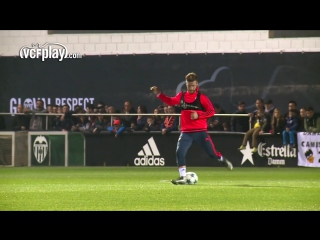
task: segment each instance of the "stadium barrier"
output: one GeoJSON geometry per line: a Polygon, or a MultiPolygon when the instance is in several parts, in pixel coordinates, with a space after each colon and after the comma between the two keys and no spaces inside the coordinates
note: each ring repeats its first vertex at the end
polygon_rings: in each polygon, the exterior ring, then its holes
{"type": "Polygon", "coordinates": [[[0,165],[15,166],[15,132],[9,131],[7,132],[0,132],[0,165]]]}
{"type": "MultiPolygon", "coordinates": [[[[150,166],[158,167],[169,166],[176,166],[175,152],[177,142],[180,132],[174,132],[164,135],[159,132],[125,132],[116,139],[113,134],[106,132],[95,133],[85,132],[35,131],[19,131],[15,132],[5,131],[0,131],[0,165],[19,166],[135,166],[139,167],[150,166]]],[[[300,146],[305,141],[302,134],[298,135],[298,148],[290,149],[288,146],[282,147],[282,135],[263,134],[259,138],[258,153],[251,154],[250,144],[251,138],[246,149],[241,151],[237,150],[243,140],[244,133],[208,131],[215,145],[216,149],[233,162],[235,167],[272,167],[277,166],[294,167],[303,166],[316,167],[320,166],[319,156],[315,156],[314,163],[310,161],[310,147],[318,148],[320,135],[318,134],[312,141],[318,143],[315,145],[306,144],[302,150],[300,146]],[[299,156],[297,150],[301,151],[299,156]]],[[[209,158],[205,151],[196,144],[192,145],[187,154],[187,162],[188,166],[209,166],[218,167],[222,165],[219,162],[209,158]]],[[[248,116],[244,114],[215,114],[241,117],[248,116]]],[[[91,115],[125,115],[123,114],[88,114],[91,115]]],[[[318,154],[317,149],[314,149],[313,154],[318,154]]],[[[146,115],[155,115],[153,114],[143,114],[146,115]]],[[[181,115],[179,114],[169,114],[172,115],[181,115]]]]}
{"type": "MultiPolygon", "coordinates": [[[[2,115],[10,117],[14,117],[16,115],[38,115],[46,117],[46,131],[39,132],[35,131],[8,131],[10,130],[0,131],[0,166],[39,166],[37,165],[45,166],[61,166],[82,165],[82,159],[84,159],[83,165],[86,165],[85,156],[86,143],[82,144],[80,137],[74,134],[64,132],[48,130],[48,118],[57,115],[61,115],[63,114],[35,113],[29,112],[27,113],[0,113],[2,115]],[[73,155],[71,151],[74,147],[74,142],[77,142],[78,146],[85,146],[79,148],[73,155]],[[81,154],[83,149],[84,155],[80,156],[76,154],[79,150],[81,154]],[[44,142],[35,142],[35,140],[39,141],[40,140],[44,142]],[[73,141],[68,140],[68,139],[73,138],[73,141]],[[74,139],[78,137],[78,142],[74,139]],[[44,135],[44,139],[40,137],[44,135]],[[46,144],[48,144],[48,149],[46,145],[46,144]]],[[[113,117],[128,115],[128,114],[120,113],[105,114],[97,113],[82,113],[80,114],[72,114],[75,116],[81,116],[85,115],[90,116],[111,116],[111,122],[113,117]]],[[[247,114],[215,114],[215,116],[226,116],[247,117],[249,118],[247,114]]],[[[178,114],[156,114],[159,116],[163,116],[167,115],[178,116],[182,115],[177,113],[178,114]]],[[[130,114],[131,115],[156,115],[150,113],[144,114],[130,114]]],[[[85,142],[85,138],[83,137],[83,142],[85,142]]]]}
{"type": "Polygon", "coordinates": [[[80,132],[51,131],[28,131],[28,166],[85,166],[85,155],[86,143],[84,135],[80,132]]]}
{"type": "MultiPolygon", "coordinates": [[[[113,134],[106,132],[95,133],[85,132],[65,132],[37,131],[22,131],[20,132],[0,132],[0,165],[9,166],[125,166],[148,167],[157,167],[176,166],[175,151],[180,132],[174,132],[164,135],[159,132],[125,132],[116,139],[113,134]]],[[[246,149],[239,151],[238,148],[242,141],[244,133],[224,132],[209,132],[217,150],[232,162],[235,167],[297,167],[301,166],[312,167],[320,167],[320,159],[318,151],[320,139],[320,134],[298,133],[298,149],[295,148],[291,149],[287,146],[283,147],[281,135],[276,135],[264,134],[259,137],[258,152],[252,155],[249,141],[246,149]]],[[[218,161],[211,159],[201,147],[194,143],[188,151],[186,159],[188,166],[202,166],[223,167],[218,161]]]]}
{"type": "Polygon", "coordinates": [[[19,131],[15,132],[7,131],[0,131],[0,166],[79,166],[85,166],[85,161],[86,147],[85,138],[83,134],[79,132],[39,131],[19,131]]]}
{"type": "MultiPolygon", "coordinates": [[[[86,140],[86,166],[127,166],[146,167],[151,166],[155,167],[176,166],[176,161],[175,154],[177,141],[181,132],[172,132],[166,135],[162,135],[161,132],[143,132],[123,133],[123,135],[117,138],[112,134],[102,132],[98,134],[84,133],[86,140]]],[[[251,154],[251,148],[249,147],[245,150],[239,151],[238,148],[241,144],[243,139],[244,133],[223,132],[209,132],[217,150],[220,152],[233,163],[234,167],[297,167],[297,151],[288,147],[282,147],[282,137],[279,135],[266,134],[259,137],[258,153],[251,154]]],[[[193,144],[188,151],[186,158],[188,166],[201,166],[224,167],[218,161],[211,159],[199,145],[193,144]]]]}

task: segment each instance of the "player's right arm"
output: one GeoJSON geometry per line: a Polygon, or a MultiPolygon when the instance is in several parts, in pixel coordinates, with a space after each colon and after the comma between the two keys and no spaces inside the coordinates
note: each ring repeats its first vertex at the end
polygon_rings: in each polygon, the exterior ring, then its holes
{"type": "Polygon", "coordinates": [[[154,86],[150,88],[157,96],[157,97],[165,103],[171,106],[172,106],[176,105],[180,103],[180,99],[182,94],[182,92],[178,93],[176,96],[172,97],[166,96],[168,95],[163,94],[159,88],[155,86],[154,86]]]}

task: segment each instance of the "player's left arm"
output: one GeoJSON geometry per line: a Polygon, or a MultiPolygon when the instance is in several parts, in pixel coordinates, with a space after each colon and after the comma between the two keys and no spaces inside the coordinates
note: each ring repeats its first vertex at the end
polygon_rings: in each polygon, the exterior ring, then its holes
{"type": "Polygon", "coordinates": [[[213,105],[211,101],[206,95],[202,94],[200,96],[200,101],[205,110],[203,111],[197,111],[198,117],[198,119],[206,119],[211,117],[214,116],[215,112],[214,106],[213,105]]]}

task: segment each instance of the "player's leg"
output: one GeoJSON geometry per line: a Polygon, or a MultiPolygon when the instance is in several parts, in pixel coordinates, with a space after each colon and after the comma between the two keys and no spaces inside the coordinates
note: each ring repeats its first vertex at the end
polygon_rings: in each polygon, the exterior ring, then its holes
{"type": "Polygon", "coordinates": [[[233,166],[231,162],[229,161],[224,157],[222,155],[219,151],[217,151],[211,137],[208,133],[209,132],[202,131],[204,132],[200,132],[192,133],[195,142],[196,142],[201,146],[203,147],[206,152],[210,157],[215,159],[224,164],[225,164],[228,169],[231,170],[233,169],[233,166]]]}
{"type": "Polygon", "coordinates": [[[185,133],[181,133],[178,140],[177,144],[176,153],[176,161],[178,168],[180,177],[179,178],[175,180],[171,180],[172,183],[177,185],[178,184],[185,184],[186,182],[185,178],[186,174],[186,156],[187,152],[193,141],[193,139],[190,135],[190,134],[185,133]]]}

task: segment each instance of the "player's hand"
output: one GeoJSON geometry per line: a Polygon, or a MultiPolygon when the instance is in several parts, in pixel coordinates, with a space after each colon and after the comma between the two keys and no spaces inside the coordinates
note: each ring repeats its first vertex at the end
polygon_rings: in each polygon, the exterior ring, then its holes
{"type": "Polygon", "coordinates": [[[159,88],[155,86],[151,86],[153,87],[150,87],[151,92],[152,91],[157,95],[161,92],[159,88]]]}
{"type": "Polygon", "coordinates": [[[194,119],[192,120],[197,119],[198,119],[198,115],[196,111],[191,110],[191,119],[194,119]]]}

